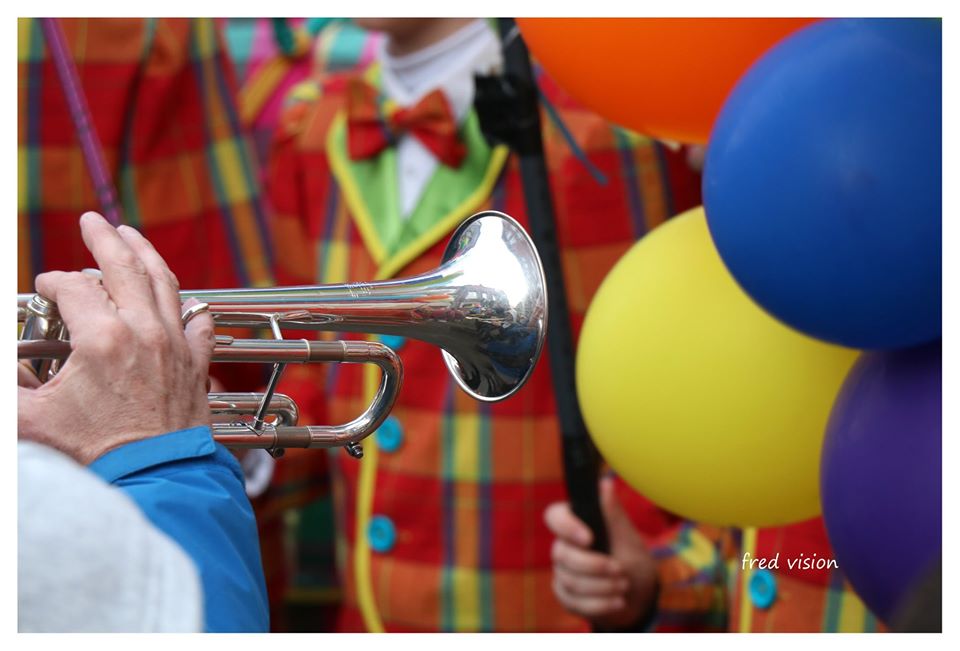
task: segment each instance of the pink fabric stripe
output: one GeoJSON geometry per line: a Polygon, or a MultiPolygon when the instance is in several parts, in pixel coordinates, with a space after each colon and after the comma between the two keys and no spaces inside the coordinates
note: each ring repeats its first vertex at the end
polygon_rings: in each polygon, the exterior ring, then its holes
{"type": "Polygon", "coordinates": [[[359,62],[362,67],[370,63],[374,60],[381,38],[381,34],[370,34],[367,38],[362,51],[359,62]]]}
{"type": "Polygon", "coordinates": [[[261,65],[275,55],[277,50],[273,37],[273,32],[269,18],[262,18],[255,21],[254,34],[247,64],[248,78],[261,65]]]}

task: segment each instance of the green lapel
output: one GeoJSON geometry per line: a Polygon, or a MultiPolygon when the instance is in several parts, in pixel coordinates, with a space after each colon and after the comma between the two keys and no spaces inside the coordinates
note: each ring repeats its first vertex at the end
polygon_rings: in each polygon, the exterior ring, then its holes
{"type": "Polygon", "coordinates": [[[327,154],[348,208],[361,234],[364,244],[379,267],[378,278],[388,278],[432,246],[486,201],[508,156],[508,148],[501,146],[491,148],[483,137],[476,114],[471,109],[461,128],[461,135],[467,147],[467,155],[459,169],[455,169],[439,164],[412,213],[406,221],[400,217],[395,149],[389,147],[376,157],[359,161],[351,160],[347,152],[347,135],[345,114],[342,110],[333,121],[327,140],[327,154]]]}

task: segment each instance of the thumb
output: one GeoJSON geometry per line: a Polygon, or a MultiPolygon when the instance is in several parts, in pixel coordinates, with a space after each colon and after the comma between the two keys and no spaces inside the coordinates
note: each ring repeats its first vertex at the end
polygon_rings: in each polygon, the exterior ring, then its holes
{"type": "Polygon", "coordinates": [[[610,477],[603,477],[600,481],[600,502],[612,543],[623,540],[625,536],[631,538],[637,535],[630,519],[624,510],[616,494],[614,478],[610,477]]]}

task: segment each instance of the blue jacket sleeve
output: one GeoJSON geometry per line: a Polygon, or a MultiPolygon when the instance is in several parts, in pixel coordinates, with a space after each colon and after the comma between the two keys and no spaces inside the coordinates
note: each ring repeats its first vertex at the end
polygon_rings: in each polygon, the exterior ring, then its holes
{"type": "Polygon", "coordinates": [[[197,427],[135,442],[110,451],[91,464],[90,468],[108,482],[119,487],[136,502],[149,520],[181,545],[197,566],[203,586],[206,630],[210,632],[265,632],[269,630],[269,612],[256,523],[250,503],[245,493],[243,476],[238,461],[222,446],[214,442],[209,427],[197,427]]]}

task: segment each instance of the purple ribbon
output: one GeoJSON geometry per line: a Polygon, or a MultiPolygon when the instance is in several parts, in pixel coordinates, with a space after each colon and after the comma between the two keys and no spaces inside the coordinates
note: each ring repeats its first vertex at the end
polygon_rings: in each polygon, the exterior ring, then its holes
{"type": "Polygon", "coordinates": [[[114,184],[105,162],[100,141],[93,125],[88,104],[78,78],[78,73],[67,47],[58,19],[54,18],[38,18],[64,93],[90,177],[104,217],[115,226],[120,226],[122,220],[114,184]]]}

